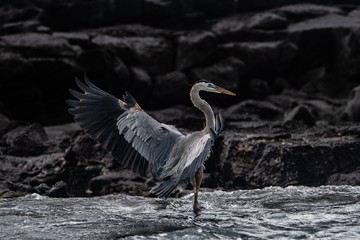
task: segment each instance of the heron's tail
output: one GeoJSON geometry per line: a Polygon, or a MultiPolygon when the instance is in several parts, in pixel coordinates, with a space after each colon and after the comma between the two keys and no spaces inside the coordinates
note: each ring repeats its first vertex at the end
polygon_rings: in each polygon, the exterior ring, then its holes
{"type": "Polygon", "coordinates": [[[165,197],[165,198],[169,197],[172,192],[174,191],[177,186],[173,181],[169,180],[164,180],[163,182],[157,183],[158,184],[149,191],[154,194],[158,197],[165,197]]]}

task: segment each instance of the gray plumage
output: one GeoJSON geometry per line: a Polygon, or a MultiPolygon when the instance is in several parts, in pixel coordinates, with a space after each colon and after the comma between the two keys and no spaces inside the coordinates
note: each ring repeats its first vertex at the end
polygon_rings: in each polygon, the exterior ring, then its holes
{"type": "Polygon", "coordinates": [[[82,91],[81,93],[70,89],[70,93],[78,100],[66,100],[71,107],[68,111],[74,116],[74,120],[82,127],[87,134],[100,143],[125,167],[145,177],[150,172],[163,180],[150,190],[158,197],[168,197],[178,185],[191,181],[198,172],[202,172],[205,160],[209,157],[214,140],[223,129],[223,120],[220,114],[215,117],[210,106],[204,100],[199,97],[199,91],[208,91],[236,95],[226,90],[207,82],[199,82],[193,86],[190,95],[194,105],[204,112],[206,119],[206,128],[185,136],[172,126],[160,123],[148,115],[128,92],[123,96],[123,100],[118,99],[94,85],[85,77],[85,84],[76,78],[77,84],[82,91]]]}

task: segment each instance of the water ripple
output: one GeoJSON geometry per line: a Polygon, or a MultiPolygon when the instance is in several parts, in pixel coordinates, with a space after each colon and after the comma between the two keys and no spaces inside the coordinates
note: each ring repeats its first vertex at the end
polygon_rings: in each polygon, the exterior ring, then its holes
{"type": "Polygon", "coordinates": [[[317,188],[301,187],[290,187],[284,188],[276,187],[254,190],[242,190],[230,192],[218,191],[201,193],[199,199],[204,209],[197,217],[192,212],[192,194],[178,199],[164,199],[136,197],[121,194],[90,198],[78,198],[56,199],[33,194],[20,198],[0,200],[0,239],[153,239],[341,239],[360,239],[360,187],[342,186],[326,186],[317,188]]]}

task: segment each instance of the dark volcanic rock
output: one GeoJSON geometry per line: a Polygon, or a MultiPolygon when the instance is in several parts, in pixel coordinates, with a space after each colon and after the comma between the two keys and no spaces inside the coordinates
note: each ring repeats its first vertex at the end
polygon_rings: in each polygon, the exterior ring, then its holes
{"type": "Polygon", "coordinates": [[[139,103],[144,102],[149,96],[151,94],[151,90],[153,85],[152,80],[148,73],[142,68],[140,67],[134,66],[130,68],[130,80],[127,87],[126,86],[127,91],[131,93],[139,103]]]}
{"type": "Polygon", "coordinates": [[[348,99],[345,110],[345,114],[347,115],[348,119],[354,122],[359,122],[360,120],[360,86],[356,86],[351,92],[348,99]]]}
{"type": "Polygon", "coordinates": [[[59,181],[53,185],[49,191],[48,196],[52,197],[56,197],[60,198],[69,197],[68,188],[67,183],[63,181],[59,181]]]}
{"type": "Polygon", "coordinates": [[[93,29],[94,32],[99,32],[103,34],[115,37],[120,37],[118,38],[125,37],[170,37],[173,30],[170,30],[161,28],[157,28],[141,24],[135,24],[137,23],[133,24],[126,24],[107,27],[97,29],[93,29]]]}
{"type": "Polygon", "coordinates": [[[174,59],[173,48],[171,42],[165,38],[156,37],[145,37],[141,38],[137,37],[130,37],[126,39],[130,44],[137,57],[137,62],[147,71],[152,74],[162,74],[171,71],[173,68],[173,63],[172,59],[174,59]]]}
{"type": "Polygon", "coordinates": [[[176,104],[183,104],[189,101],[189,91],[188,80],[185,74],[181,72],[176,71],[155,77],[154,81],[153,90],[153,96],[160,106],[164,107],[168,107],[172,106],[176,104]]]}
{"type": "MultiPolygon", "coordinates": [[[[3,134],[10,130],[11,126],[13,125],[9,119],[4,115],[0,113],[0,135],[3,136],[3,134]]],[[[1,143],[1,139],[0,141],[1,143]]]]}
{"type": "Polygon", "coordinates": [[[89,190],[95,195],[101,195],[110,194],[114,192],[126,192],[132,195],[138,195],[147,196],[149,193],[149,187],[148,183],[149,183],[146,179],[142,178],[127,170],[120,170],[116,172],[111,172],[105,175],[101,175],[91,179],[89,182],[89,190]]]}
{"type": "Polygon", "coordinates": [[[343,12],[341,9],[335,6],[330,6],[311,4],[293,4],[295,5],[290,5],[278,8],[274,11],[282,15],[284,15],[289,19],[293,21],[300,21],[305,19],[319,17],[324,15],[333,14],[342,14],[343,12]]]}
{"type": "Polygon", "coordinates": [[[177,39],[176,70],[183,70],[188,68],[197,66],[203,64],[208,61],[211,56],[215,51],[217,42],[215,35],[211,32],[205,31],[200,32],[190,32],[180,35],[177,39]]]}
{"type": "Polygon", "coordinates": [[[9,35],[0,37],[0,42],[3,42],[5,47],[13,49],[19,51],[21,51],[22,55],[30,57],[38,57],[43,56],[47,57],[54,56],[73,57],[76,55],[76,51],[66,40],[62,38],[54,37],[50,34],[36,33],[18,33],[20,34],[9,35]]]}
{"type": "Polygon", "coordinates": [[[147,71],[152,74],[160,74],[165,73],[169,71],[173,68],[173,50],[172,45],[170,41],[163,37],[128,37],[120,38],[104,35],[98,35],[91,41],[95,44],[102,47],[112,48],[116,50],[120,57],[126,61],[133,64],[137,64],[143,67],[147,71]]]}
{"type": "Polygon", "coordinates": [[[43,14],[43,10],[39,8],[32,6],[28,6],[21,8],[16,8],[10,5],[5,5],[1,7],[0,8],[0,24],[12,22],[12,23],[33,20],[40,20],[43,14]]]}
{"type": "Polygon", "coordinates": [[[302,121],[308,125],[312,126],[315,124],[315,120],[313,115],[310,109],[306,105],[302,105],[302,104],[297,106],[290,111],[284,114],[284,122],[293,121],[302,121]]]}
{"type": "Polygon", "coordinates": [[[102,171],[104,164],[103,160],[106,154],[106,153],[101,146],[89,137],[84,134],[80,134],[75,137],[70,144],[68,149],[66,151],[64,158],[66,161],[68,168],[66,173],[66,177],[69,189],[69,193],[72,195],[82,196],[86,195],[86,191],[88,187],[88,181],[94,177],[98,176],[102,171]]]}
{"type": "Polygon", "coordinates": [[[239,41],[277,41],[283,39],[288,38],[288,33],[282,29],[286,27],[287,23],[286,19],[282,17],[272,13],[263,13],[256,15],[248,13],[244,13],[224,18],[216,22],[211,26],[212,31],[216,34],[220,42],[239,41]]]}
{"type": "Polygon", "coordinates": [[[286,18],[282,16],[275,13],[267,12],[263,13],[260,13],[255,15],[248,20],[246,24],[246,28],[250,29],[254,29],[273,30],[282,29],[286,27],[288,22],[286,18]]]}
{"type": "Polygon", "coordinates": [[[21,126],[14,129],[8,132],[3,136],[5,144],[8,146],[7,154],[17,156],[36,156],[42,153],[46,150],[47,146],[47,142],[48,138],[42,126],[38,124],[32,124],[28,126],[21,126]]]}
{"type": "Polygon", "coordinates": [[[23,22],[19,22],[3,24],[4,25],[0,26],[0,35],[15,34],[27,32],[48,32],[51,30],[46,27],[42,26],[38,21],[25,21],[23,22]]]}
{"type": "Polygon", "coordinates": [[[223,60],[208,67],[202,68],[196,68],[192,69],[190,75],[192,80],[195,81],[202,79],[208,80],[231,91],[237,92],[239,86],[238,84],[243,79],[241,79],[244,74],[245,65],[242,61],[234,57],[230,57],[223,60]]]}
{"type": "Polygon", "coordinates": [[[233,56],[243,60],[246,64],[252,68],[254,72],[258,73],[259,71],[265,74],[267,73],[276,74],[282,73],[287,71],[289,65],[294,58],[297,52],[297,47],[295,44],[288,41],[277,41],[273,42],[252,42],[230,43],[224,44],[219,46],[220,51],[224,54],[228,56],[233,56]]]}
{"type": "MultiPolygon", "coordinates": [[[[326,129],[310,129],[304,132],[296,132],[292,134],[281,133],[273,134],[269,133],[265,135],[261,134],[241,134],[227,135],[224,140],[224,146],[222,154],[226,160],[220,163],[224,186],[230,188],[236,188],[239,186],[254,186],[261,187],[277,185],[281,186],[296,185],[318,186],[324,184],[330,184],[334,179],[335,173],[339,173],[348,174],[352,172],[357,172],[360,166],[358,160],[360,143],[357,138],[359,131],[359,126],[349,127],[346,126],[342,127],[329,127],[326,129]]],[[[355,180],[351,182],[357,184],[355,180]]]]}
{"type": "Polygon", "coordinates": [[[224,114],[226,117],[235,120],[237,117],[237,115],[252,114],[257,115],[259,118],[264,119],[276,119],[283,111],[284,110],[280,108],[269,102],[264,101],[248,100],[247,100],[240,103],[234,105],[228,108],[224,114]]]}

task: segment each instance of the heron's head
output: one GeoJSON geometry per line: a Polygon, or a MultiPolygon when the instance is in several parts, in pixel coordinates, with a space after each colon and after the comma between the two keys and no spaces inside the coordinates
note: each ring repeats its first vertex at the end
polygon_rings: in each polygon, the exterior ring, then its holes
{"type": "Polygon", "coordinates": [[[233,96],[236,96],[236,94],[230,91],[216,85],[206,80],[200,80],[193,86],[196,86],[199,90],[200,91],[205,91],[209,92],[220,93],[233,96]]]}

